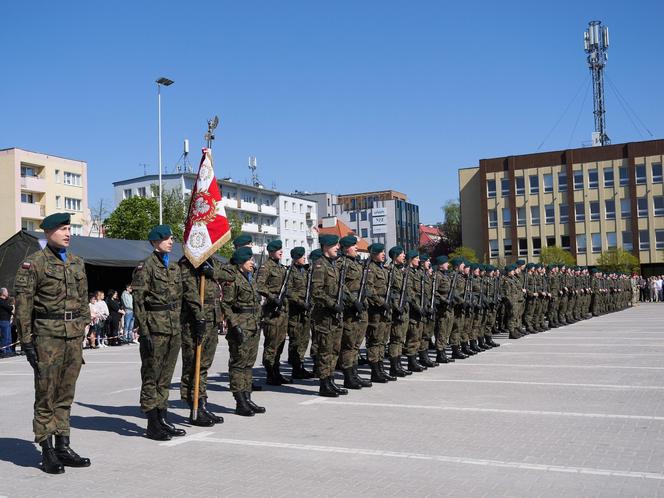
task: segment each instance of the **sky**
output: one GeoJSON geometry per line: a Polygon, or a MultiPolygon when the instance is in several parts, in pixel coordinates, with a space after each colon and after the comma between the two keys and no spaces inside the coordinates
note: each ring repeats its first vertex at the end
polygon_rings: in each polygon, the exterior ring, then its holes
{"type": "Polygon", "coordinates": [[[664,1],[451,2],[440,1],[307,0],[204,1],[39,1],[6,3],[1,7],[0,148],[16,147],[88,161],[90,203],[113,202],[112,182],[157,172],[157,78],[165,76],[176,82],[162,91],[163,171],[172,172],[181,154],[183,139],[191,140],[190,162],[197,166],[209,117],[220,116],[214,147],[216,175],[249,181],[248,156],[257,156],[259,177],[266,187],[286,191],[348,193],[387,189],[402,191],[419,206],[421,222],[441,222],[443,203],[458,198],[458,168],[476,166],[482,158],[588,146],[593,129],[592,98],[582,36],[590,20],[600,20],[610,28],[611,40],[607,69],[606,113],[607,132],[613,143],[664,138],[664,66],[662,62],[664,1]]]}

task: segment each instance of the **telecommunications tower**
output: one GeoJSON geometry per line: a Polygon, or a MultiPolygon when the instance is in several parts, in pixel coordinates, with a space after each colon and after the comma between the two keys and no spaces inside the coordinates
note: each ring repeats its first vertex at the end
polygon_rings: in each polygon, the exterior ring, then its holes
{"type": "Polygon", "coordinates": [[[587,61],[592,75],[594,106],[594,118],[595,130],[592,135],[592,146],[601,146],[609,144],[610,140],[606,133],[604,86],[604,68],[608,59],[609,37],[608,26],[602,26],[601,21],[591,21],[588,28],[584,33],[584,49],[587,55],[587,61]]]}

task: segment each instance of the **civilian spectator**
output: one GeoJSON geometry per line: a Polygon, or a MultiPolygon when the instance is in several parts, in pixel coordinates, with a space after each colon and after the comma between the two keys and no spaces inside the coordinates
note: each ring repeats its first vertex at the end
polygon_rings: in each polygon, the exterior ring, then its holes
{"type": "Polygon", "coordinates": [[[123,327],[124,331],[124,341],[128,344],[135,343],[133,332],[134,323],[133,314],[133,297],[131,284],[127,284],[126,288],[121,297],[122,304],[125,312],[124,317],[124,323],[123,327]]]}
{"type": "Polygon", "coordinates": [[[103,291],[97,291],[96,296],[96,302],[95,307],[97,311],[98,320],[96,326],[95,331],[97,339],[97,345],[102,348],[107,347],[108,343],[106,337],[106,322],[109,316],[109,310],[105,300],[104,299],[105,296],[103,291]]]}
{"type": "Polygon", "coordinates": [[[121,345],[122,343],[119,336],[120,324],[124,312],[121,308],[121,302],[118,295],[118,292],[110,288],[107,294],[106,302],[109,312],[109,316],[107,320],[107,334],[109,345],[116,346],[121,345]]]}
{"type": "Polygon", "coordinates": [[[649,281],[650,297],[650,301],[652,302],[656,302],[658,297],[655,277],[650,277],[649,281]]]}
{"type": "Polygon", "coordinates": [[[11,321],[14,310],[9,301],[9,294],[7,288],[0,288],[0,357],[6,357],[14,355],[12,346],[11,321]]]}
{"type": "Polygon", "coordinates": [[[663,300],[662,289],[662,285],[663,281],[662,280],[662,275],[655,277],[655,281],[657,294],[657,298],[658,302],[662,302],[664,299],[663,300]]]}
{"type": "MultiPolygon", "coordinates": [[[[89,297],[89,305],[91,320],[90,324],[86,327],[86,331],[85,335],[87,343],[88,348],[96,349],[98,347],[96,344],[96,325],[98,321],[98,318],[96,306],[97,299],[95,293],[90,293],[88,297],[89,297]]],[[[84,347],[86,347],[84,343],[84,347]]]]}

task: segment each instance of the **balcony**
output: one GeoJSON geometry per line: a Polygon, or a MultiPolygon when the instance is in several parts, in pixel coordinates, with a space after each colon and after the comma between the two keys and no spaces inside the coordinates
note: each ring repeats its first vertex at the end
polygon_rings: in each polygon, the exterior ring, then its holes
{"type": "Polygon", "coordinates": [[[44,218],[45,214],[45,206],[35,203],[20,203],[20,214],[21,218],[38,219],[44,218]]]}
{"type": "Polygon", "coordinates": [[[269,225],[259,225],[259,232],[266,234],[273,235],[277,235],[278,231],[277,227],[269,225]]]}
{"type": "Polygon", "coordinates": [[[21,180],[21,189],[33,192],[42,193],[46,193],[46,180],[35,176],[22,176],[20,180],[21,180]]]}
{"type": "Polygon", "coordinates": [[[259,225],[255,223],[243,223],[242,226],[242,231],[245,232],[259,233],[259,225]]]}
{"type": "Polygon", "coordinates": [[[258,204],[252,202],[242,201],[238,201],[239,206],[238,207],[239,209],[250,212],[258,213],[259,209],[258,204]]]}
{"type": "Polygon", "coordinates": [[[267,205],[261,205],[259,208],[260,212],[263,214],[277,216],[277,208],[273,206],[267,205]]]}

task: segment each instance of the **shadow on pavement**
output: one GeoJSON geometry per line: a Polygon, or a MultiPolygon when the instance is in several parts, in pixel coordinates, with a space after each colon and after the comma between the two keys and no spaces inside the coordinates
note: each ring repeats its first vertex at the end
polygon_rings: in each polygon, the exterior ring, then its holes
{"type": "Polygon", "coordinates": [[[133,423],[117,417],[91,416],[87,417],[81,416],[70,416],[70,424],[72,428],[84,430],[101,431],[112,432],[122,436],[141,437],[145,434],[145,428],[133,423]]]}
{"type": "Polygon", "coordinates": [[[33,442],[15,438],[0,438],[0,461],[4,461],[22,467],[39,467],[41,460],[41,453],[33,442]]]}

